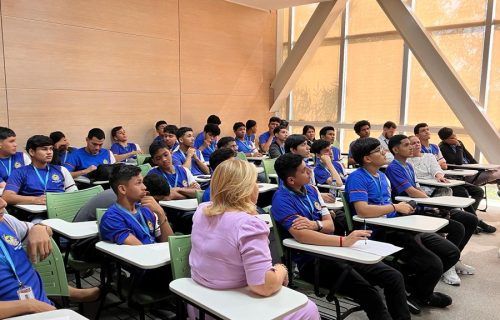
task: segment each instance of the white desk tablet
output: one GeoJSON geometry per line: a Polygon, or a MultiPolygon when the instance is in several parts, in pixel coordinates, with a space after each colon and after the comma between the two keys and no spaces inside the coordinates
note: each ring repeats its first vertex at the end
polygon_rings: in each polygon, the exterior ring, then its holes
{"type": "Polygon", "coordinates": [[[466,184],[465,183],[465,181],[448,179],[449,182],[445,183],[446,182],[440,182],[434,179],[417,179],[417,183],[428,186],[445,187],[453,187],[466,184]]]}
{"type": "Polygon", "coordinates": [[[96,244],[97,249],[109,255],[142,269],[153,269],[161,267],[170,263],[170,255],[168,242],[134,246],[128,245],[120,245],[103,241],[101,241],[96,244]]]}
{"type": "Polygon", "coordinates": [[[180,200],[159,201],[160,206],[178,210],[183,211],[193,211],[197,209],[198,205],[197,199],[183,199],[181,200],[180,200]]]}
{"type": "Polygon", "coordinates": [[[7,320],[89,320],[74,311],[69,309],[60,309],[51,311],[32,314],[15,317],[7,318],[7,320]]]}
{"type": "Polygon", "coordinates": [[[25,211],[32,213],[44,213],[48,210],[47,209],[46,205],[30,204],[19,204],[14,206],[25,211]]]}
{"type": "Polygon", "coordinates": [[[370,218],[365,219],[356,215],[353,218],[353,220],[358,222],[370,224],[393,228],[418,232],[425,232],[432,233],[437,231],[448,224],[448,220],[442,218],[432,217],[420,215],[411,215],[398,217],[388,218],[384,217],[370,218]]]}
{"type": "Polygon", "coordinates": [[[455,169],[453,170],[443,170],[444,174],[450,176],[463,176],[461,177],[473,176],[477,174],[478,172],[477,170],[463,169],[455,169]]]}
{"type": "Polygon", "coordinates": [[[258,183],[259,193],[262,193],[278,189],[278,185],[277,184],[263,183],[258,183]]]}
{"type": "Polygon", "coordinates": [[[459,197],[449,196],[436,197],[424,198],[414,198],[403,196],[397,196],[395,199],[398,201],[409,201],[414,200],[418,204],[433,206],[439,206],[455,208],[464,208],[469,206],[476,201],[470,198],[459,197]]]}
{"type": "Polygon", "coordinates": [[[68,222],[61,219],[55,218],[53,219],[47,219],[42,221],[43,224],[48,226],[52,228],[56,232],[62,235],[67,238],[75,240],[79,239],[83,239],[99,235],[98,234],[98,227],[96,221],[72,222],[68,222]]]}
{"type": "Polygon", "coordinates": [[[500,169],[500,165],[496,164],[461,164],[463,165],[448,164],[448,167],[454,168],[478,170],[489,170],[500,169]]]}

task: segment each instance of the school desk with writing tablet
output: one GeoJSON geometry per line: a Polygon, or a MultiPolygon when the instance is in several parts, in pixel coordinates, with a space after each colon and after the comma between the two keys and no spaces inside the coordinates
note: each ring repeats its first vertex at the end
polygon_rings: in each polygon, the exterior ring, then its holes
{"type": "Polygon", "coordinates": [[[246,157],[248,161],[261,161],[270,157],[266,156],[265,154],[264,156],[256,157],[248,156],[246,157]]]}
{"type": "Polygon", "coordinates": [[[475,176],[478,172],[477,170],[465,169],[456,169],[452,170],[443,170],[444,174],[448,176],[455,176],[462,177],[475,176]]]}
{"type": "Polygon", "coordinates": [[[43,213],[47,212],[47,207],[46,205],[32,204],[18,204],[13,206],[15,206],[15,207],[30,213],[43,213]]]}
{"type": "Polygon", "coordinates": [[[262,193],[270,191],[276,190],[278,189],[278,185],[277,184],[263,183],[258,183],[259,193],[262,193]]]}
{"type": "Polygon", "coordinates": [[[92,182],[88,177],[84,176],[80,176],[76,178],[75,177],[74,181],[77,182],[89,185],[98,185],[109,184],[109,180],[95,181],[92,182]]]}
{"type": "Polygon", "coordinates": [[[458,208],[465,208],[469,206],[475,202],[475,200],[470,198],[459,197],[451,196],[431,197],[427,198],[414,198],[403,196],[397,196],[395,199],[398,201],[403,201],[407,202],[413,200],[420,205],[424,205],[445,207],[458,208]]]}
{"type": "Polygon", "coordinates": [[[7,320],[89,320],[74,311],[69,309],[59,309],[57,310],[50,311],[38,313],[26,315],[15,317],[5,319],[7,320]]]}
{"type": "Polygon", "coordinates": [[[425,232],[432,233],[438,231],[449,223],[447,219],[426,216],[420,215],[412,215],[389,218],[385,217],[369,218],[363,218],[356,215],[352,218],[355,221],[368,224],[376,225],[398,229],[419,232],[425,232]]]}
{"type": "Polygon", "coordinates": [[[65,237],[74,240],[83,239],[96,236],[98,235],[98,230],[97,221],[71,222],[56,218],[52,219],[47,219],[42,221],[43,224],[48,226],[52,228],[52,230],[65,237]]]}
{"type": "Polygon", "coordinates": [[[211,176],[209,175],[196,175],[198,176],[194,176],[195,181],[199,183],[203,183],[208,182],[211,180],[211,176]]]}
{"type": "Polygon", "coordinates": [[[336,201],[332,203],[329,203],[325,202],[325,205],[328,210],[336,210],[341,209],[345,206],[344,205],[341,199],[341,198],[336,198],[336,201]]]}
{"type": "Polygon", "coordinates": [[[103,241],[99,241],[96,245],[96,249],[122,261],[144,270],[155,269],[166,265],[170,263],[170,254],[168,242],[150,244],[133,246],[129,245],[120,245],[103,241]]]}
{"type": "Polygon", "coordinates": [[[197,199],[191,199],[172,200],[164,201],[159,201],[160,206],[164,207],[178,210],[183,211],[194,211],[198,207],[198,203],[197,199]]]}
{"type": "Polygon", "coordinates": [[[198,284],[190,278],[181,278],[172,281],[169,286],[172,292],[197,307],[221,319],[227,319],[250,320],[257,319],[261,320],[280,319],[289,314],[305,306],[309,299],[303,294],[283,286],[278,292],[268,297],[263,297],[253,293],[246,287],[235,289],[211,289],[198,284]]]}
{"type": "Polygon", "coordinates": [[[4,189],[5,188],[0,188],[0,196],[2,196],[4,189]]]}
{"type": "Polygon", "coordinates": [[[453,187],[463,185],[466,183],[462,180],[458,180],[448,179],[449,182],[440,182],[434,179],[417,179],[417,182],[422,185],[440,187],[453,187]]]}
{"type": "Polygon", "coordinates": [[[489,170],[500,169],[500,165],[496,164],[461,164],[463,165],[448,164],[448,167],[453,168],[465,169],[480,170],[489,170]]]}

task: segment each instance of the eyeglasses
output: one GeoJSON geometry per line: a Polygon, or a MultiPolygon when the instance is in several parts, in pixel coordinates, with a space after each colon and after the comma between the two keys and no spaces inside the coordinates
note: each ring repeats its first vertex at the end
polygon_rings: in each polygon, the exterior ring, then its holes
{"type": "Polygon", "coordinates": [[[386,150],[380,147],[377,147],[377,148],[370,152],[369,155],[376,153],[385,154],[386,151],[384,151],[386,150]]]}

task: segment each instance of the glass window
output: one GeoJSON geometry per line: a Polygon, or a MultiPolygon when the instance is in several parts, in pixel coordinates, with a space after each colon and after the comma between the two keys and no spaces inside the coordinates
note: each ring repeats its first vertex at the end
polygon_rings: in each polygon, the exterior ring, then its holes
{"type": "Polygon", "coordinates": [[[394,31],[395,29],[379,5],[376,0],[365,0],[361,1],[350,1],[349,8],[349,20],[348,18],[349,25],[348,29],[349,35],[366,34],[379,32],[394,31]]]}
{"type": "MultiPolygon", "coordinates": [[[[498,131],[500,131],[500,26],[496,26],[494,35],[494,39],[493,43],[491,64],[490,79],[490,85],[489,100],[487,109],[487,113],[490,119],[495,125],[498,131]]],[[[497,8],[500,7],[500,4],[497,4],[497,8]]]]}
{"type": "Polygon", "coordinates": [[[389,38],[369,38],[370,41],[350,40],[348,46],[346,96],[346,111],[345,122],[352,123],[362,119],[366,119],[373,123],[383,123],[388,120],[399,123],[403,53],[403,41],[399,38],[389,38]]]}
{"type": "Polygon", "coordinates": [[[486,17],[487,0],[447,0],[443,1],[429,0],[415,0],[415,11],[422,24],[427,27],[434,26],[440,26],[454,24],[484,21],[486,17]]]}

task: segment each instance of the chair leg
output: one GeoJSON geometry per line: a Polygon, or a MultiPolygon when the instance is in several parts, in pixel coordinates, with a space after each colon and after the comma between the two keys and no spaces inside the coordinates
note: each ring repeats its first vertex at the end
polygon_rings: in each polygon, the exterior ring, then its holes
{"type": "Polygon", "coordinates": [[[487,189],[487,185],[482,186],[484,187],[484,195],[485,203],[485,207],[484,209],[480,209],[479,211],[486,212],[488,208],[488,202],[487,189]]]}
{"type": "Polygon", "coordinates": [[[80,271],[75,271],[75,279],[76,287],[80,289],[82,288],[81,280],[80,271]]]}

